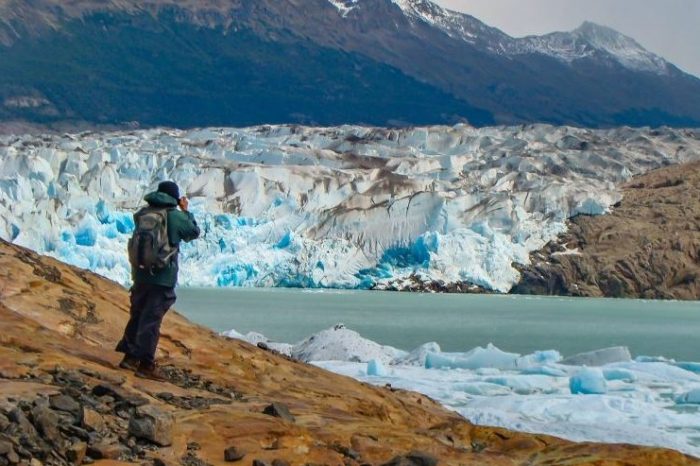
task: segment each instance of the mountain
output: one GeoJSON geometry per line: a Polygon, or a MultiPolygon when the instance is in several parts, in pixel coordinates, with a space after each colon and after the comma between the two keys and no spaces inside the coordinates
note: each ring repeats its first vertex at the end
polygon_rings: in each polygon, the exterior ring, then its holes
{"type": "Polygon", "coordinates": [[[216,125],[240,126],[267,123],[402,125],[467,122],[476,126],[538,122],[594,127],[651,125],[700,126],[700,79],[686,74],[617,31],[587,22],[572,32],[516,39],[465,14],[449,11],[427,0],[210,0],[201,2],[165,0],[99,2],[95,0],[0,0],[0,121],[54,124],[65,122],[110,125],[138,124],[184,127],[216,125]]]}

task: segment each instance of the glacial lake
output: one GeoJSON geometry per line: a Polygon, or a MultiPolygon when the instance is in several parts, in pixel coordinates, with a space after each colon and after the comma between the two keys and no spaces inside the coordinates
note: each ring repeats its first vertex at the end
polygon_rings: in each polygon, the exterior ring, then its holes
{"type": "Polygon", "coordinates": [[[273,341],[295,343],[319,331],[340,323],[379,343],[409,350],[430,341],[439,343],[443,351],[461,352],[492,343],[503,350],[525,354],[538,350],[556,349],[566,356],[580,352],[618,345],[628,346],[634,355],[663,356],[681,361],[700,361],[700,302],[594,299],[518,296],[423,294],[335,290],[259,289],[208,289],[182,288],[177,290],[178,298],[175,308],[187,317],[218,332],[233,329],[245,334],[250,331],[260,332],[273,341]]]}

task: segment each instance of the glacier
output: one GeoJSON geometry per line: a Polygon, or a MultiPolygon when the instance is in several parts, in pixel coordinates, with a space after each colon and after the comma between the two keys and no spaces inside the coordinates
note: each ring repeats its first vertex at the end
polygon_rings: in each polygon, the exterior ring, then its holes
{"type": "Polygon", "coordinates": [[[174,179],[191,200],[190,206],[204,232],[201,239],[182,247],[180,286],[401,289],[412,283],[465,284],[506,293],[520,278],[513,264],[528,264],[530,254],[564,231],[568,217],[603,214],[622,198],[618,185],[638,174],[670,164],[700,160],[700,134],[699,130],[632,128],[597,130],[537,125],[477,129],[466,125],[393,129],[352,126],[324,128],[284,125],[244,128],[158,129],[74,134],[0,136],[0,237],[106,276],[128,287],[130,276],[125,244],[134,228],[132,214],[142,203],[142,197],[164,179],[174,179]]]}
{"type": "MultiPolygon", "coordinates": [[[[340,324],[315,334],[295,344],[269,342],[264,336],[254,333],[244,336],[235,331],[225,332],[228,336],[256,344],[262,340],[272,348],[322,368],[372,384],[420,392],[432,398],[476,424],[502,427],[519,431],[553,435],[571,440],[645,445],[669,448],[700,457],[700,375],[689,370],[695,363],[679,363],[665,358],[640,356],[626,361],[604,363],[599,367],[564,364],[559,353],[553,350],[540,351],[527,355],[506,352],[492,345],[478,347],[463,353],[442,352],[436,343],[427,343],[410,352],[377,343],[340,324]],[[435,366],[431,361],[449,361],[446,365],[435,366]]],[[[566,360],[584,360],[590,353],[566,360]]]]}

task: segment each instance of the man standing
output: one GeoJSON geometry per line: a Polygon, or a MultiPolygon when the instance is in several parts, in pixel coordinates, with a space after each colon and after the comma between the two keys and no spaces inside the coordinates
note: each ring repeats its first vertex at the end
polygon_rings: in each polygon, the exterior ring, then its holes
{"type": "Polygon", "coordinates": [[[123,337],[116,348],[118,352],[124,353],[124,357],[119,366],[124,369],[135,370],[137,376],[161,381],[165,380],[165,376],[155,363],[155,354],[159,339],[162,320],[167,312],[176,300],[175,287],[177,282],[179,245],[181,241],[189,242],[199,237],[200,230],[193,216],[188,210],[188,199],[180,196],[178,185],[170,180],[159,183],[158,190],[145,196],[148,206],[141,209],[134,215],[135,231],[129,243],[129,255],[132,268],[133,285],[130,291],[130,319],[125,329],[123,337]]]}

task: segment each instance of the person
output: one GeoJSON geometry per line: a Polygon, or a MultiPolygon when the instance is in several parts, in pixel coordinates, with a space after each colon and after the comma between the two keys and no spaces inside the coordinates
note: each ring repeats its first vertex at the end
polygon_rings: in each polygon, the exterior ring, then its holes
{"type": "Polygon", "coordinates": [[[144,199],[148,204],[134,215],[136,228],[135,235],[139,230],[139,216],[144,213],[153,212],[162,216],[167,221],[167,244],[162,248],[171,251],[165,260],[149,269],[137,266],[132,259],[131,242],[129,247],[130,259],[132,263],[132,275],[133,285],[130,290],[130,317],[121,340],[115,349],[125,355],[119,365],[121,369],[134,370],[137,376],[161,381],[166,379],[164,372],[155,364],[155,355],[160,335],[160,328],[164,316],[176,300],[175,287],[178,275],[178,254],[181,241],[189,242],[199,237],[200,231],[193,215],[188,211],[189,203],[187,197],[180,197],[179,186],[173,181],[163,181],[158,186],[158,190],[146,195],[144,199]]]}

